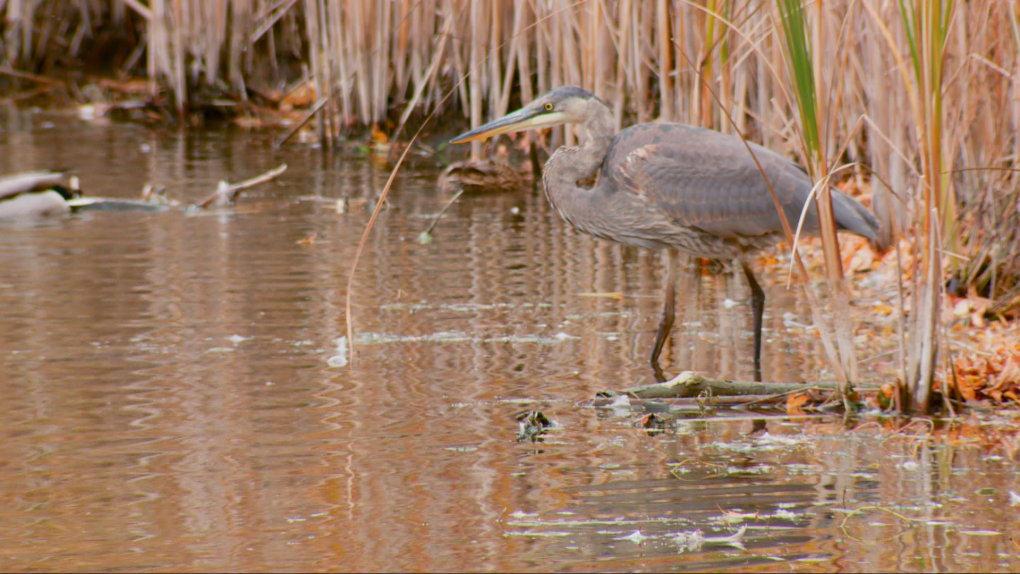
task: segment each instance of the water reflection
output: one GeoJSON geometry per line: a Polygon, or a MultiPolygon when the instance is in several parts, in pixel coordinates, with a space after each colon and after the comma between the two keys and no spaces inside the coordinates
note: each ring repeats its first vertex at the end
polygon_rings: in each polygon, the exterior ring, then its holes
{"type": "MultiPolygon", "coordinates": [[[[126,125],[95,125],[45,114],[19,114],[0,131],[0,172],[64,165],[75,167],[89,193],[134,198],[145,182],[162,183],[182,202],[199,201],[222,179],[238,181],[286,161],[291,168],[277,182],[246,192],[237,209],[208,215],[95,213],[63,220],[0,226],[0,334],[3,431],[0,437],[0,565],[6,570],[223,569],[326,570],[705,570],[1015,569],[1017,552],[1008,540],[1017,524],[1008,493],[1018,491],[1015,462],[962,445],[949,448],[846,432],[842,425],[818,419],[769,423],[768,434],[751,434],[751,420],[696,421],[652,437],[634,423],[636,414],[583,406],[598,391],[650,380],[646,359],[658,322],[662,268],[657,255],[597,242],[568,230],[538,192],[477,197],[451,208],[426,246],[414,240],[445,201],[433,184],[439,169],[420,158],[404,172],[372,235],[354,283],[355,362],[339,369],[327,363],[344,331],[343,288],[367,212],[336,214],[336,198],[373,198],[389,173],[374,159],[345,157],[296,146],[272,154],[271,135],[230,130],[180,132],[126,125]],[[563,426],[539,444],[515,443],[517,412],[538,408],[563,426]],[[676,537],[699,531],[707,538],[729,536],[745,525],[741,544],[682,545],[676,537]],[[845,509],[880,504],[920,523],[875,511],[852,516],[844,532],[845,509]]],[[[694,367],[733,377],[749,378],[751,342],[744,284],[730,275],[684,273],[677,333],[662,360],[668,371],[694,367]]],[[[762,367],[767,380],[813,379],[824,365],[813,333],[784,324],[783,312],[810,323],[796,292],[772,286],[762,367]]]]}

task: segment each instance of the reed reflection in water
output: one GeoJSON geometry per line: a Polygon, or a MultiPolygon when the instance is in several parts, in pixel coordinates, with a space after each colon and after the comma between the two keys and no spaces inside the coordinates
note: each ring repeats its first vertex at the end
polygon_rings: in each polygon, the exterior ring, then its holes
{"type": "MultiPolygon", "coordinates": [[[[207,214],[93,213],[62,220],[0,225],[0,381],[4,398],[0,405],[0,568],[7,570],[575,570],[663,569],[923,570],[1016,568],[1007,533],[1017,525],[1007,499],[1017,488],[1015,462],[970,448],[891,443],[824,419],[769,422],[768,435],[750,435],[750,415],[685,423],[670,433],[650,435],[634,424],[639,412],[592,408],[585,402],[601,390],[650,380],[646,357],[657,326],[662,267],[657,255],[597,242],[570,231],[537,192],[467,198],[447,214],[429,246],[413,241],[445,201],[434,183],[440,169],[422,158],[399,175],[395,194],[372,234],[355,282],[356,360],[343,368],[328,366],[344,331],[343,286],[367,213],[336,214],[336,198],[370,199],[379,191],[389,171],[372,159],[352,158],[299,147],[270,154],[270,136],[233,130],[174,132],[131,126],[85,124],[39,114],[13,116],[0,134],[0,171],[72,165],[91,194],[134,197],[145,182],[163,183],[184,202],[201,200],[220,178],[236,181],[284,162],[291,167],[279,182],[247,192],[235,209],[207,214]],[[516,413],[537,408],[562,426],[536,445],[515,443],[516,413]],[[881,502],[927,522],[917,524],[868,515],[843,532],[837,509],[881,502]],[[699,530],[707,537],[729,536],[745,525],[744,546],[679,546],[676,536],[699,530]]],[[[679,304],[682,315],[664,362],[668,369],[694,368],[747,379],[751,344],[745,285],[727,275],[684,272],[679,304]]],[[[787,325],[784,312],[809,321],[773,270],[764,354],[765,379],[798,380],[815,376],[824,365],[812,332],[787,325]]]]}

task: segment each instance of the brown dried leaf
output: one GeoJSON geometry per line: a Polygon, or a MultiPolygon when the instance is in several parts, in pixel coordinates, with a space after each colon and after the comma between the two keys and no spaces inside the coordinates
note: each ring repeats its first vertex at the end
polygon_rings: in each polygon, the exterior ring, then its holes
{"type": "Polygon", "coordinates": [[[810,397],[808,393],[794,393],[788,397],[787,404],[787,414],[792,415],[801,415],[805,414],[802,407],[810,401],[810,397]]]}
{"type": "Polygon", "coordinates": [[[875,262],[874,254],[870,248],[864,243],[859,243],[848,258],[844,259],[844,274],[850,275],[860,270],[871,270],[875,262]]]}
{"type": "Polygon", "coordinates": [[[371,128],[371,137],[373,141],[377,144],[385,145],[389,143],[389,137],[381,130],[377,124],[373,124],[371,128]]]}

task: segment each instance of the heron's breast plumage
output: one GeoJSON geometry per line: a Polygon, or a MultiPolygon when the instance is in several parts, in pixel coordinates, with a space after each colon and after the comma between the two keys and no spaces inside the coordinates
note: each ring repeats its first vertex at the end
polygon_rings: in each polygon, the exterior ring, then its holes
{"type": "Polygon", "coordinates": [[[594,186],[590,188],[579,187],[573,178],[578,174],[570,171],[570,166],[576,165],[575,159],[576,148],[559,148],[549,160],[543,173],[544,189],[550,203],[561,217],[580,232],[627,245],[655,249],[676,249],[695,256],[725,259],[735,257],[742,249],[741,243],[712,235],[692,227],[681,225],[654,202],[623,189],[603,172],[594,186]]]}

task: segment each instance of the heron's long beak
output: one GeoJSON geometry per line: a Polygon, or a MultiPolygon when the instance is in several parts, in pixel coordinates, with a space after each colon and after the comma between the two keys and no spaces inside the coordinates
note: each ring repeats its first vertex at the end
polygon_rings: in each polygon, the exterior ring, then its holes
{"type": "Polygon", "coordinates": [[[539,128],[549,127],[566,123],[565,114],[555,111],[550,112],[543,109],[529,106],[454,138],[449,142],[455,144],[466,143],[477,140],[486,139],[497,135],[539,128]]]}

